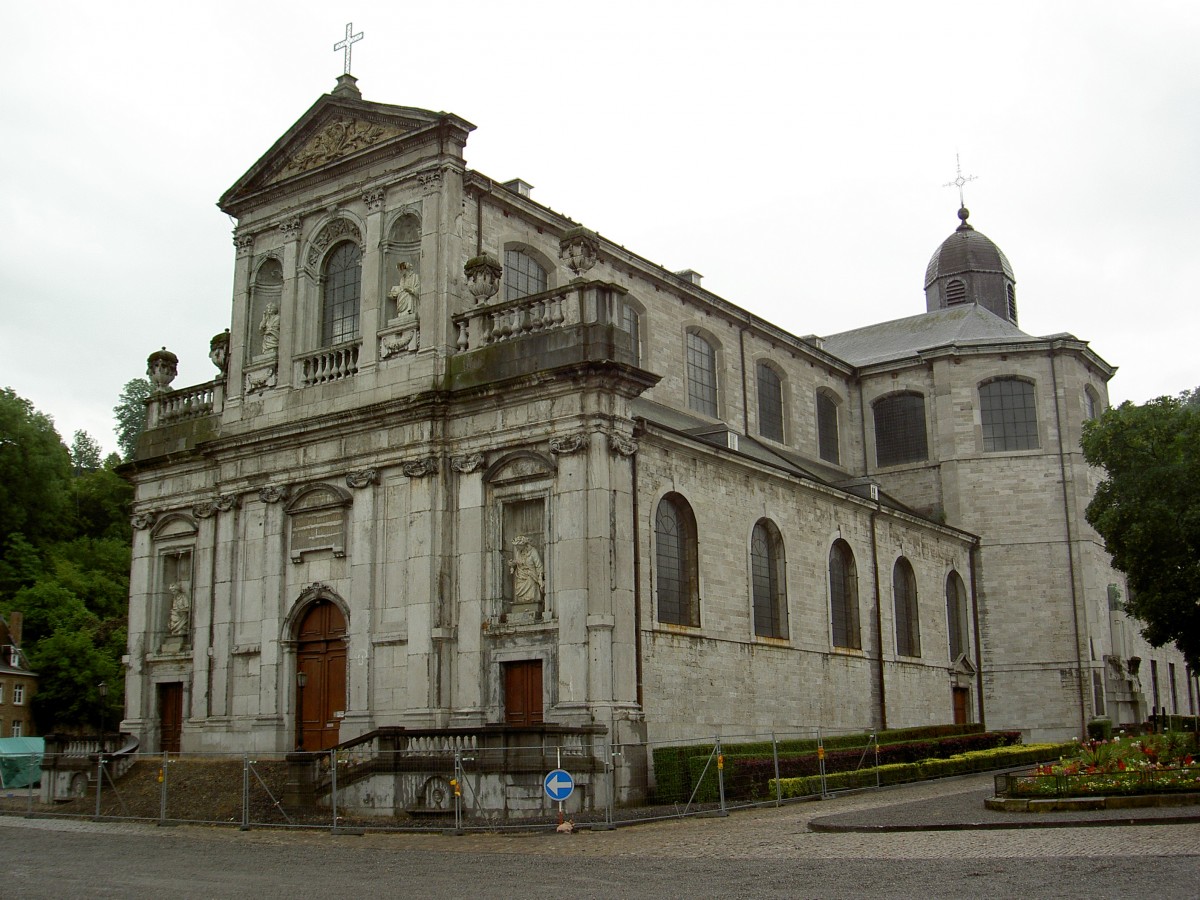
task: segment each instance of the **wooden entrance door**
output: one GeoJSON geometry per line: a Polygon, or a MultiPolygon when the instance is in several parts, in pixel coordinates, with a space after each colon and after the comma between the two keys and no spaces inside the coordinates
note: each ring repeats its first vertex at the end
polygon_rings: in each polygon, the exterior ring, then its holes
{"type": "Polygon", "coordinates": [[[158,688],[158,700],[160,735],[160,751],[176,754],[181,751],[181,733],[183,718],[183,683],[173,683],[159,683],[158,688]]]}
{"type": "Polygon", "coordinates": [[[504,664],[505,684],[505,723],[512,725],[534,725],[543,723],[542,660],[526,660],[504,664]]]}
{"type": "Polygon", "coordinates": [[[299,624],[297,658],[298,672],[303,674],[303,686],[297,685],[299,716],[297,748],[306,751],[325,750],[339,743],[340,724],[346,706],[346,668],[345,620],[335,603],[322,600],[311,606],[299,624]]]}
{"type": "Polygon", "coordinates": [[[954,722],[956,724],[967,724],[970,720],[970,692],[968,688],[958,687],[953,687],[952,691],[954,722]]]}

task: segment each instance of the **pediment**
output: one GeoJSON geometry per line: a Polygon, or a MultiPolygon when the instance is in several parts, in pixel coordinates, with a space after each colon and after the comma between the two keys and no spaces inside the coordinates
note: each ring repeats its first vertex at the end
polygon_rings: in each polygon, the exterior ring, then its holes
{"type": "Polygon", "coordinates": [[[972,677],[976,674],[976,670],[965,654],[965,653],[959,655],[952,665],[951,670],[951,674],[972,677]]]}
{"type": "Polygon", "coordinates": [[[323,95],[221,198],[217,205],[227,213],[239,217],[248,200],[263,191],[288,190],[289,183],[299,187],[323,172],[341,169],[394,147],[427,130],[447,126],[459,133],[458,142],[463,145],[473,125],[451,114],[361,100],[355,90],[323,95]]]}

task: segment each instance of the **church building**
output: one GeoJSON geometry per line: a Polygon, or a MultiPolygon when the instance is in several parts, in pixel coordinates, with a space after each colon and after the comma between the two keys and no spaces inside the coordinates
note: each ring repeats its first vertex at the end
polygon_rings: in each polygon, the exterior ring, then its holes
{"type": "MultiPolygon", "coordinates": [[[[795,336],[706,289],[695,271],[671,272],[536,201],[525,181],[498,182],[467,167],[463,151],[474,126],[455,115],[368,101],[345,74],[218,201],[236,221],[231,317],[212,343],[213,381],[174,389],[175,356],[165,349],[150,355],[148,424],[128,473],[136,488],[125,726],[147,749],[288,751],[326,749],[384,728],[498,735],[556,728],[626,746],[703,737],[982,721],[1039,740],[1079,736],[1094,716],[1135,723],[1154,711],[1194,712],[1193,680],[1173,648],[1150,649],[1121,610],[1126,588],[1083,515],[1099,476],[1080,455],[1081,426],[1104,409],[1113,367],[1072,334],[1032,337],[1019,329],[1014,268],[960,208],[958,226],[933,254],[925,276],[925,312],[831,336],[795,336]]],[[[625,779],[630,797],[652,776],[643,771],[625,779]]]]}

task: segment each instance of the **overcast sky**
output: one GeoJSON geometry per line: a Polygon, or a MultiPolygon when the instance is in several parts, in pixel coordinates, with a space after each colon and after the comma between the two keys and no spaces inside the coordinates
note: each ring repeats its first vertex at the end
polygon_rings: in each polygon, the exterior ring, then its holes
{"type": "Polygon", "coordinates": [[[1140,401],[1200,385],[1196,259],[1200,245],[1200,3],[1075,2],[625,2],[286,3],[210,0],[200,3],[3,3],[0,169],[0,380],[52,416],[66,442],[81,427],[115,450],[111,412],[124,382],[144,374],[147,353],[164,345],[181,357],[175,388],[209,381],[208,338],[229,326],[234,226],[214,202],[323,93],[331,90],[344,60],[331,49],[349,21],[366,36],[353,48],[353,69],[365,99],[453,112],[478,126],[465,149],[469,166],[500,181],[520,177],[536,186],[532,197],[670,270],[699,270],[707,289],[798,334],[829,334],[924,311],[923,274],[930,256],[956,225],[955,155],[960,153],[972,223],[1005,251],[1015,271],[1021,328],[1034,336],[1070,331],[1120,370],[1109,386],[1112,399],[1140,401]]]}

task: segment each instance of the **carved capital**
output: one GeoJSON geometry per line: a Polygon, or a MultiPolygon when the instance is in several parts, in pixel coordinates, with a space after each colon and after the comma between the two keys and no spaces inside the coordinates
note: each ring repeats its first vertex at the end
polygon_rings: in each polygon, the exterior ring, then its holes
{"type": "Polygon", "coordinates": [[[425,459],[410,461],[402,464],[401,468],[403,473],[410,478],[426,477],[435,474],[440,470],[438,458],[430,457],[425,459]]]}
{"type": "Polygon", "coordinates": [[[215,503],[209,500],[205,500],[193,504],[192,509],[193,514],[196,518],[203,519],[210,518],[216,513],[217,509],[215,503]]]}
{"type": "Polygon", "coordinates": [[[278,228],[281,235],[285,240],[295,240],[300,237],[301,229],[301,221],[299,217],[294,217],[279,223],[278,228]]]}
{"type": "Polygon", "coordinates": [[[635,454],[639,448],[637,442],[630,438],[625,437],[619,434],[611,433],[609,436],[609,447],[611,452],[622,457],[629,457],[635,454]]]}
{"type": "Polygon", "coordinates": [[[456,472],[462,474],[468,474],[477,470],[483,464],[483,458],[482,454],[476,453],[457,456],[451,459],[451,468],[456,472]]]}
{"type": "Polygon", "coordinates": [[[216,510],[222,512],[226,512],[235,509],[240,508],[240,496],[236,494],[229,494],[227,495],[220,495],[213,499],[213,505],[216,510]]]}
{"type": "Polygon", "coordinates": [[[419,184],[424,191],[429,192],[435,191],[441,187],[443,182],[443,173],[440,169],[419,173],[417,179],[419,184]]]}
{"type": "Polygon", "coordinates": [[[156,517],[156,513],[151,511],[136,514],[131,517],[131,525],[136,530],[147,530],[153,525],[156,517]]]}
{"type": "Polygon", "coordinates": [[[552,438],[550,442],[550,452],[556,455],[569,455],[577,452],[586,444],[586,436],[583,432],[568,436],[552,438]]]}
{"type": "Polygon", "coordinates": [[[233,242],[236,249],[236,256],[241,257],[247,255],[252,251],[254,243],[254,236],[251,234],[246,234],[234,233],[233,242]]]}
{"type": "Polygon", "coordinates": [[[265,503],[272,504],[280,502],[288,498],[289,492],[287,485],[269,485],[259,490],[259,498],[265,503]]]}
{"type": "Polygon", "coordinates": [[[349,487],[359,489],[365,488],[371,485],[378,484],[380,479],[378,470],[374,468],[369,468],[364,470],[356,472],[352,472],[346,475],[346,482],[349,487]]]}
{"type": "Polygon", "coordinates": [[[363,192],[362,199],[366,206],[368,212],[376,212],[382,209],[385,192],[383,188],[377,188],[363,192]]]}

